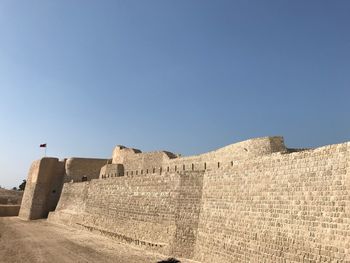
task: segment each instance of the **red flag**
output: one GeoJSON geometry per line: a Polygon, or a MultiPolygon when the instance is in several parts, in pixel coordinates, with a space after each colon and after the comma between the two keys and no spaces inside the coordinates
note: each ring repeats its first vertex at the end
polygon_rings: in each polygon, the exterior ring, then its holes
{"type": "Polygon", "coordinates": [[[46,142],[45,144],[40,144],[41,149],[42,148],[46,148],[47,146],[46,142]]]}

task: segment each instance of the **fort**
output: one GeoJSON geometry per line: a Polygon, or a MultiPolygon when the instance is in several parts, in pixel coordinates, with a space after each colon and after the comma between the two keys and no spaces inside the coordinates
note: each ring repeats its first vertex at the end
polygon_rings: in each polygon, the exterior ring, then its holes
{"type": "Polygon", "coordinates": [[[143,153],[138,149],[116,146],[110,159],[71,158],[62,160],[55,158],[42,158],[31,165],[19,215],[21,219],[29,220],[45,218],[52,222],[90,231],[127,243],[167,255],[191,259],[201,262],[333,262],[350,262],[350,142],[326,146],[314,149],[290,149],[285,146],[283,137],[276,136],[252,139],[227,146],[214,151],[194,156],[184,157],[165,151],[143,153]]]}

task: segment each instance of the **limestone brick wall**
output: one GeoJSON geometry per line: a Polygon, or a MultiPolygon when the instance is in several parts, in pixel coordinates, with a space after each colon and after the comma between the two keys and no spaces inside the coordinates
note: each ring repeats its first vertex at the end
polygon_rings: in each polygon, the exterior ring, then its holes
{"type": "Polygon", "coordinates": [[[177,257],[189,258],[193,258],[197,235],[199,218],[201,206],[203,183],[203,177],[204,171],[186,171],[180,173],[180,183],[177,191],[178,193],[176,201],[175,222],[176,227],[171,246],[170,254],[177,257]]]}
{"type": "Polygon", "coordinates": [[[63,187],[61,197],[57,205],[56,211],[64,210],[66,211],[70,211],[76,213],[83,213],[85,210],[85,205],[87,197],[89,182],[81,182],[79,183],[65,183],[63,187]]]}
{"type": "Polygon", "coordinates": [[[132,148],[128,148],[124,146],[120,145],[117,145],[114,149],[112,155],[112,163],[114,164],[123,163],[125,162],[127,157],[131,155],[135,155],[136,154],[141,153],[141,151],[137,149],[132,148]]]}
{"type": "Polygon", "coordinates": [[[76,227],[80,227],[106,235],[131,244],[145,246],[150,249],[169,254],[180,256],[192,257],[197,234],[203,178],[203,172],[194,172],[190,173],[166,173],[162,175],[154,174],[142,177],[118,177],[79,183],[65,183],[59,203],[55,212],[49,214],[49,220],[58,223],[68,224],[76,227]]]}
{"type": "Polygon", "coordinates": [[[38,174],[39,174],[40,160],[37,160],[32,163],[28,173],[27,181],[25,190],[22,198],[21,207],[19,214],[20,217],[24,219],[30,219],[30,214],[33,201],[34,193],[36,185],[38,174]]]}
{"type": "Polygon", "coordinates": [[[177,186],[179,181],[179,177],[175,175],[164,176],[154,175],[155,176],[126,178],[127,177],[111,178],[92,182],[89,189],[89,195],[86,204],[86,211],[88,215],[85,219],[85,224],[115,233],[119,236],[130,239],[132,243],[146,242],[151,246],[156,247],[163,251],[167,249],[175,227],[176,192],[174,191],[177,186]]]}
{"type": "Polygon", "coordinates": [[[19,216],[23,219],[29,220],[33,219],[46,218],[49,212],[55,210],[57,202],[59,200],[63,183],[64,171],[64,161],[60,161],[56,158],[50,158],[46,157],[32,163],[28,176],[26,186],[22,200],[19,216]]]}
{"type": "Polygon", "coordinates": [[[84,158],[70,158],[66,160],[65,171],[66,171],[65,182],[69,182],[72,181],[77,182],[81,182],[83,177],[86,177],[88,182],[89,180],[99,178],[101,168],[109,161],[108,159],[104,159],[84,158]]]}
{"type": "Polygon", "coordinates": [[[350,180],[349,165],[350,143],[344,143],[296,153],[284,154],[274,154],[223,166],[219,168],[206,171],[203,181],[202,201],[198,233],[194,258],[202,262],[335,262],[350,262],[350,180]]]}
{"type": "Polygon", "coordinates": [[[124,156],[122,163],[124,167],[125,175],[144,175],[152,173],[155,173],[155,170],[163,166],[163,164],[172,158],[176,158],[172,153],[161,151],[158,152],[152,152],[132,154],[128,154],[124,156]]]}
{"type": "Polygon", "coordinates": [[[106,164],[101,168],[99,178],[102,179],[111,177],[124,176],[124,165],[122,164],[106,164]]]}
{"type": "Polygon", "coordinates": [[[176,199],[179,182],[179,175],[167,175],[156,175],[141,177],[116,177],[81,183],[65,183],[60,201],[55,212],[50,214],[49,219],[55,222],[62,223],[68,223],[117,238],[119,240],[138,245],[143,245],[159,251],[164,252],[169,250],[169,244],[172,240],[175,229],[175,214],[177,207],[176,199]]]}
{"type": "Polygon", "coordinates": [[[216,169],[227,163],[236,163],[246,159],[254,158],[259,156],[268,155],[275,152],[286,152],[287,150],[284,144],[283,137],[277,136],[272,137],[265,137],[252,139],[229,145],[219,149],[203,154],[193,156],[176,158],[174,154],[169,153],[171,158],[164,156],[164,152],[144,153],[132,154],[129,151],[127,157],[120,161],[127,161],[124,167],[124,176],[136,175],[141,176],[154,173],[161,174],[165,172],[198,171],[209,169],[216,169]]]}
{"type": "Polygon", "coordinates": [[[50,220],[66,223],[100,233],[133,244],[146,246],[172,256],[191,258],[203,262],[350,262],[350,143],[326,146],[311,150],[286,150],[282,137],[265,137],[236,144],[205,154],[191,157],[168,159],[159,167],[154,167],[146,173],[139,170],[126,170],[125,176],[94,179],[89,182],[65,184],[61,199],[55,212],[50,214],[50,220]]]}

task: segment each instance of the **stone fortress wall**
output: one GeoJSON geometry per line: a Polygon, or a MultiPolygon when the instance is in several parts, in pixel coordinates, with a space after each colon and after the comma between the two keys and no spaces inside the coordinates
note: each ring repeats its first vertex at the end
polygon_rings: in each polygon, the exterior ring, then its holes
{"type": "Polygon", "coordinates": [[[102,166],[108,163],[110,161],[107,159],[102,159],[82,158],[70,158],[66,160],[65,167],[65,182],[68,182],[72,181],[76,182],[81,181],[84,176],[88,182],[90,180],[99,178],[100,171],[102,166]]]}
{"type": "Polygon", "coordinates": [[[56,158],[45,158],[33,162],[30,168],[24,193],[19,213],[19,217],[30,220],[43,218],[47,217],[49,212],[54,210],[58,200],[59,199],[64,177],[64,167],[65,163],[64,161],[60,161],[56,158]]]}
{"type": "Polygon", "coordinates": [[[151,152],[143,153],[137,149],[127,148],[123,146],[118,146],[114,149],[111,164],[106,164],[101,171],[100,178],[106,178],[120,176],[127,176],[144,175],[157,173],[161,174],[165,172],[194,171],[220,168],[220,164],[224,165],[229,162],[238,162],[242,160],[276,152],[283,152],[287,150],[284,144],[283,138],[279,136],[269,137],[257,138],[226,146],[217,150],[200,155],[185,157],[180,157],[172,153],[165,151],[151,152]],[[122,164],[121,168],[117,169],[117,164],[122,164]]]}
{"type": "Polygon", "coordinates": [[[288,154],[278,153],[241,162],[230,167],[210,171],[204,175],[202,200],[197,240],[195,251],[195,259],[206,262],[232,262],[249,261],[256,262],[260,261],[279,262],[350,262],[350,172],[349,168],[350,160],[350,143],[335,145],[322,147],[317,149],[288,154]]]}
{"type": "Polygon", "coordinates": [[[81,182],[81,173],[76,175],[72,174],[73,182],[64,184],[61,196],[54,212],[49,213],[50,221],[87,229],[133,244],[143,246],[169,255],[194,259],[203,262],[224,262],[257,261],[280,262],[327,261],[350,261],[350,143],[326,146],[310,150],[292,150],[285,147],[282,137],[264,137],[233,144],[212,152],[190,157],[180,157],[168,152],[142,153],[138,150],[117,146],[111,159],[101,163],[99,176],[96,172],[93,178],[100,178],[81,182]]]}
{"type": "Polygon", "coordinates": [[[61,161],[57,158],[51,158],[45,157],[40,160],[34,161],[31,166],[28,174],[26,187],[24,193],[19,214],[20,217],[27,220],[38,219],[47,217],[49,212],[55,210],[57,203],[60,198],[63,185],[66,182],[76,182],[82,180],[83,177],[89,180],[99,177],[101,166],[107,163],[107,159],[70,158],[61,161]]]}

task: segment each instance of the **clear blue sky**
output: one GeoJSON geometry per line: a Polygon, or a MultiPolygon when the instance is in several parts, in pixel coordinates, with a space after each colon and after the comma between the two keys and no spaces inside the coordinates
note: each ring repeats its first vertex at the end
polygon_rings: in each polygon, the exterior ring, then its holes
{"type": "Polygon", "coordinates": [[[313,147],[350,140],[349,102],[350,92],[350,1],[289,0],[261,1],[230,0],[132,1],[85,1],[30,1],[0,0],[0,185],[7,187],[17,186],[26,177],[31,162],[44,154],[38,144],[48,142],[48,155],[61,158],[75,156],[108,158],[117,143],[138,148],[144,151],[163,149],[187,155],[204,152],[245,139],[270,135],[283,135],[289,147],[313,147]]]}

